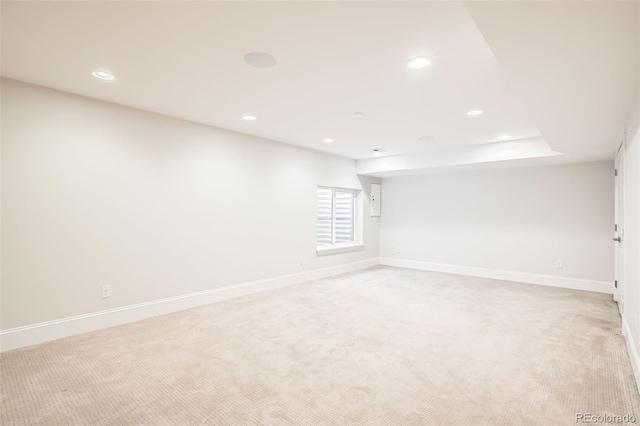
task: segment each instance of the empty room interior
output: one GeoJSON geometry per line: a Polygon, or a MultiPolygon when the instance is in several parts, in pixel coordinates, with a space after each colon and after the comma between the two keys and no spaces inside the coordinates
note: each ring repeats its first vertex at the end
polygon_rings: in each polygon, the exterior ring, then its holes
{"type": "Polygon", "coordinates": [[[640,20],[639,1],[254,1],[1,1],[0,424],[5,425],[509,425],[640,424],[640,20]]]}

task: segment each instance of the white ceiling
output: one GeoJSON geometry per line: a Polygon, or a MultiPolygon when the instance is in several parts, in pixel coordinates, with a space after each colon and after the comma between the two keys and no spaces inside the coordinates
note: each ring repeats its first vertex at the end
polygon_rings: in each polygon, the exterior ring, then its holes
{"type": "Polygon", "coordinates": [[[387,155],[431,152],[435,149],[494,142],[504,132],[514,139],[544,137],[554,150],[567,154],[567,159],[610,158],[621,125],[637,91],[638,67],[638,3],[531,2],[338,2],[2,2],[2,76],[358,159],[370,158],[373,147],[385,150],[387,155]],[[242,61],[246,52],[267,52],[278,59],[273,68],[252,68],[242,61]],[[426,69],[409,69],[405,62],[418,55],[426,55],[433,61],[426,69]],[[90,75],[96,68],[114,72],[114,82],[98,81],[90,75]],[[486,112],[480,117],[467,117],[466,110],[480,107],[486,112]],[[254,113],[259,119],[249,123],[240,118],[245,113],[254,113]],[[330,145],[321,141],[326,136],[336,140],[330,145]],[[353,112],[365,112],[364,118],[353,118],[353,112]],[[434,136],[432,141],[419,141],[420,136],[434,136]]]}
{"type": "Polygon", "coordinates": [[[564,152],[571,161],[611,158],[619,143],[625,120],[629,119],[633,106],[639,100],[640,16],[640,1],[507,1],[503,2],[483,1],[479,2],[467,2],[467,8],[505,71],[527,118],[536,124],[544,137],[554,150],[564,152]]]}

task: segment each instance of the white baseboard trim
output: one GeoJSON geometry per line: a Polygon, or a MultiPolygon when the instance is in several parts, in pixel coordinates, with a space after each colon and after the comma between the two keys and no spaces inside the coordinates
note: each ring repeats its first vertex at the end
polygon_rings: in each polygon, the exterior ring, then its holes
{"type": "Polygon", "coordinates": [[[380,257],[380,264],[405,268],[447,273],[511,281],[580,290],[612,294],[614,289],[613,283],[591,280],[542,275],[501,270],[446,264],[391,258],[384,258],[380,257]]]}
{"type": "Polygon", "coordinates": [[[640,392],[640,356],[637,351],[635,343],[627,321],[623,315],[622,320],[622,333],[625,339],[626,344],[631,363],[636,384],[639,394],[640,392]]]}
{"type": "Polygon", "coordinates": [[[0,351],[6,351],[62,338],[175,312],[272,289],[305,282],[368,268],[379,264],[379,258],[374,258],[336,266],[313,270],[233,285],[132,305],[15,328],[0,331],[0,351]]]}

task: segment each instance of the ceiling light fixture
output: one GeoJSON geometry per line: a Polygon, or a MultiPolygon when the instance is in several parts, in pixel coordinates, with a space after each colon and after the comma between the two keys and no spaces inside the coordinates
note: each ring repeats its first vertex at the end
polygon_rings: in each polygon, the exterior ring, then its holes
{"type": "Polygon", "coordinates": [[[244,57],[244,61],[249,65],[258,68],[266,68],[275,66],[277,62],[276,58],[266,53],[262,52],[249,52],[244,57]]]}
{"type": "Polygon", "coordinates": [[[426,57],[421,56],[410,60],[407,64],[409,68],[416,69],[424,68],[430,64],[430,59],[426,57]]]}
{"type": "Polygon", "coordinates": [[[242,114],[242,119],[246,121],[254,121],[258,118],[255,115],[251,114],[244,114],[243,116],[242,114]]]}
{"type": "Polygon", "coordinates": [[[381,149],[373,149],[372,151],[374,156],[381,156],[385,151],[381,149]]]}
{"type": "Polygon", "coordinates": [[[510,139],[510,135],[506,134],[502,134],[497,137],[497,140],[506,140],[510,139]]]}
{"type": "Polygon", "coordinates": [[[97,78],[102,80],[106,80],[110,81],[115,79],[115,76],[109,72],[101,70],[97,70],[92,72],[92,75],[97,78]]]}
{"type": "Polygon", "coordinates": [[[484,111],[480,109],[474,109],[467,111],[466,115],[467,114],[469,116],[476,116],[480,115],[484,113],[484,111]]]}
{"type": "Polygon", "coordinates": [[[326,143],[333,143],[334,141],[334,139],[330,138],[324,138],[322,141],[326,143]]]}
{"type": "Polygon", "coordinates": [[[355,118],[360,118],[364,117],[365,114],[362,112],[355,112],[351,115],[355,118]]]}

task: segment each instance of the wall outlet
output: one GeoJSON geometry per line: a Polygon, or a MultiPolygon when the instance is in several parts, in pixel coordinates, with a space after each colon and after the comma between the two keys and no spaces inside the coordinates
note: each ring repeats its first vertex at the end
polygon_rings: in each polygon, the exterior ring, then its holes
{"type": "Polygon", "coordinates": [[[103,285],[101,288],[101,292],[102,298],[110,298],[111,296],[111,286],[109,285],[103,285]]]}
{"type": "Polygon", "coordinates": [[[556,260],[555,263],[555,268],[558,269],[562,269],[563,267],[563,261],[561,260],[556,260]]]}

